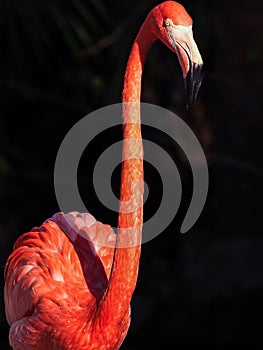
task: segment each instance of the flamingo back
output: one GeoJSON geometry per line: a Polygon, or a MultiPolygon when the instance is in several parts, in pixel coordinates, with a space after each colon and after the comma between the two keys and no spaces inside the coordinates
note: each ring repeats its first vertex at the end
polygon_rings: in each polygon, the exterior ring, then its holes
{"type": "MultiPolygon", "coordinates": [[[[59,327],[59,316],[70,321],[72,316],[77,319],[75,324],[85,323],[83,317],[88,322],[87,308],[92,313],[107,287],[114,255],[114,245],[115,235],[110,226],[98,222],[89,214],[81,214],[75,212],[67,214],[58,213],[46,221],[39,227],[35,227],[31,231],[20,236],[15,243],[13,251],[8,260],[5,267],[5,288],[4,292],[6,315],[10,327],[10,342],[14,349],[31,349],[27,342],[34,345],[36,349],[43,349],[39,344],[43,344],[43,334],[50,334],[46,338],[53,342],[56,337],[50,337],[54,323],[59,327]],[[111,247],[99,246],[92,242],[91,238],[102,233],[111,244],[111,247]]],[[[54,348],[46,339],[44,346],[56,349],[57,344],[54,348]]]]}

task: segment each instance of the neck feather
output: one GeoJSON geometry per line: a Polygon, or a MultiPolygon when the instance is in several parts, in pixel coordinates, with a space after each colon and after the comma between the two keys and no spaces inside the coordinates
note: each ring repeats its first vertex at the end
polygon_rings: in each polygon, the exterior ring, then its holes
{"type": "Polygon", "coordinates": [[[131,50],[127,64],[124,79],[124,83],[122,97],[122,102],[140,102],[141,86],[141,82],[142,74],[146,58],[149,50],[152,45],[156,39],[155,35],[152,32],[147,19],[146,19],[141,28],[132,46],[131,50]]]}
{"type": "Polygon", "coordinates": [[[143,70],[146,58],[149,50],[156,38],[150,28],[148,19],[146,19],[139,32],[133,44],[128,61],[125,74],[123,92],[122,96],[123,106],[123,161],[121,179],[120,200],[121,202],[118,222],[119,232],[119,246],[125,246],[125,240],[128,240],[128,246],[140,244],[141,228],[143,221],[143,213],[142,209],[143,201],[143,150],[141,134],[140,106],[141,84],[143,70]],[[123,229],[132,228],[137,228],[140,227],[137,234],[132,230],[123,232],[123,229]],[[134,240],[134,244],[131,244],[131,240],[134,240]],[[123,243],[121,239],[124,239],[123,243]]]}
{"type": "Polygon", "coordinates": [[[140,248],[143,219],[143,149],[141,136],[140,115],[140,107],[141,81],[144,64],[148,51],[156,39],[149,26],[147,18],[139,32],[132,47],[126,68],[122,98],[123,102],[123,161],[122,165],[120,199],[121,201],[118,222],[118,230],[117,241],[111,275],[109,281],[108,289],[102,300],[102,307],[108,316],[108,321],[112,324],[114,318],[118,323],[129,311],[129,307],[132,295],[136,285],[140,255],[140,248]]]}

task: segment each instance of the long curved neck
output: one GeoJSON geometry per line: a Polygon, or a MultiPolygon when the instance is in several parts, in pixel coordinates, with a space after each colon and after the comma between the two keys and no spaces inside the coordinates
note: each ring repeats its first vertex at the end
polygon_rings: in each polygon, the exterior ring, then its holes
{"type": "Polygon", "coordinates": [[[135,246],[140,250],[140,244],[141,230],[140,230],[138,238],[132,229],[128,231],[124,229],[138,227],[142,228],[143,218],[143,213],[142,209],[143,203],[143,150],[141,132],[140,107],[141,83],[143,70],[146,58],[149,50],[156,38],[153,34],[149,26],[147,18],[139,32],[132,46],[125,73],[124,80],[124,84],[122,96],[123,108],[123,145],[121,181],[120,198],[120,209],[118,221],[119,233],[119,243],[118,247],[135,246]],[[127,234],[133,240],[133,242],[127,242],[127,234]]]}
{"type": "MultiPolygon", "coordinates": [[[[131,49],[131,50],[127,64],[124,79],[124,83],[122,97],[122,102],[140,102],[141,86],[141,82],[142,74],[146,58],[149,50],[157,38],[153,33],[150,27],[148,18],[147,17],[144,23],[143,23],[131,49]]],[[[138,114],[138,122],[140,122],[140,117],[138,114]]]]}
{"type": "Polygon", "coordinates": [[[103,303],[109,317],[109,321],[112,323],[113,319],[120,320],[129,308],[131,298],[136,285],[140,255],[140,248],[143,219],[143,149],[141,136],[140,113],[140,107],[141,81],[144,64],[148,51],[156,39],[152,32],[146,19],[139,32],[132,46],[126,69],[124,80],[124,85],[122,97],[123,105],[123,159],[121,177],[120,202],[121,200],[118,222],[118,230],[117,241],[112,271],[107,292],[104,297],[103,303]]]}

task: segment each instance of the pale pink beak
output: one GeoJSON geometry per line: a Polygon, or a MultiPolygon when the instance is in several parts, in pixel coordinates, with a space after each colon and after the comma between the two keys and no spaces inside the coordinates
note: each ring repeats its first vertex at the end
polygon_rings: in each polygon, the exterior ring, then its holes
{"type": "Polygon", "coordinates": [[[196,44],[193,38],[192,27],[190,26],[174,25],[173,23],[169,23],[167,27],[169,38],[169,42],[172,48],[176,53],[178,57],[182,70],[185,83],[185,87],[187,96],[187,107],[190,108],[196,100],[202,81],[203,76],[202,72],[203,62],[200,54],[196,44]]]}

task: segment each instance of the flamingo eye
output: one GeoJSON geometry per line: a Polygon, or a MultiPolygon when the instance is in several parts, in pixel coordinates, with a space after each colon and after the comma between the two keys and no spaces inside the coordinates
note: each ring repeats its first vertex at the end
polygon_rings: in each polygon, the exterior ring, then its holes
{"type": "Polygon", "coordinates": [[[172,25],[172,21],[171,20],[167,18],[167,19],[164,20],[164,24],[167,28],[168,27],[172,25]]]}

